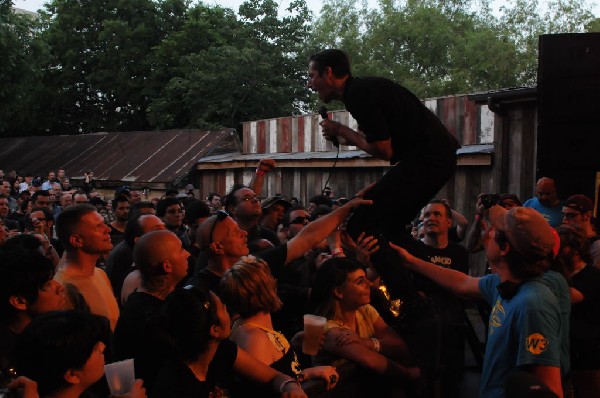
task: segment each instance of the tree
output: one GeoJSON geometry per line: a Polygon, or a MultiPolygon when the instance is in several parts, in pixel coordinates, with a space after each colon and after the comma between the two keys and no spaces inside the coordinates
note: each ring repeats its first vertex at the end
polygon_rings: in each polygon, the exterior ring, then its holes
{"type": "Polygon", "coordinates": [[[118,131],[139,130],[151,128],[146,116],[148,104],[156,94],[156,86],[147,83],[153,65],[153,50],[171,30],[179,27],[187,9],[187,2],[182,0],[168,0],[158,3],[148,0],[53,0],[48,7],[46,18],[48,26],[43,35],[51,49],[52,59],[46,67],[45,84],[48,90],[46,98],[52,98],[46,117],[46,124],[51,131],[63,133],[77,133],[95,131],[118,131]]]}
{"type": "Polygon", "coordinates": [[[553,0],[545,14],[540,12],[536,0],[513,0],[514,5],[502,8],[503,15],[499,18],[492,14],[489,0],[380,0],[378,9],[369,9],[364,2],[360,5],[357,0],[326,0],[308,48],[338,47],[346,51],[350,56],[355,74],[384,76],[399,82],[421,97],[436,96],[535,84],[538,35],[548,33],[583,31],[584,25],[592,22],[585,0],[553,0]]]}
{"type": "Polygon", "coordinates": [[[5,136],[18,136],[35,128],[39,110],[39,103],[38,98],[35,94],[39,88],[41,76],[41,65],[45,60],[48,54],[46,45],[39,37],[40,24],[38,19],[31,15],[25,14],[17,14],[12,11],[12,0],[0,0],[0,64],[0,126],[0,133],[5,136]]]}
{"type": "Polygon", "coordinates": [[[149,118],[159,128],[192,127],[211,129],[224,126],[238,128],[243,121],[273,117],[297,111],[296,100],[307,96],[307,91],[303,86],[305,64],[300,55],[301,45],[308,34],[307,23],[309,12],[303,0],[291,2],[286,14],[282,18],[278,14],[277,4],[270,0],[253,0],[240,5],[240,19],[236,19],[231,10],[199,4],[190,11],[190,17],[183,29],[165,40],[158,49],[159,59],[172,59],[170,67],[174,73],[159,95],[150,105],[149,118]]]}
{"type": "Polygon", "coordinates": [[[538,52],[539,36],[543,34],[564,33],[584,33],[585,25],[594,19],[586,0],[552,0],[547,3],[545,12],[541,10],[537,0],[509,0],[509,5],[502,7],[503,14],[500,18],[499,24],[505,27],[509,38],[516,46],[519,52],[520,66],[519,82],[523,85],[535,85],[537,76],[538,52]]]}

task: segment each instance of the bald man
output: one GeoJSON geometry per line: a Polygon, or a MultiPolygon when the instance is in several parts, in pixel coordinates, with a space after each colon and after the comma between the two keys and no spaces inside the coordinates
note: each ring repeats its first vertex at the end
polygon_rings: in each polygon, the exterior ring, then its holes
{"type": "Polygon", "coordinates": [[[563,217],[562,213],[563,201],[558,198],[556,182],[553,178],[543,177],[537,181],[536,188],[536,196],[526,201],[522,206],[532,208],[539,212],[549,223],[553,227],[557,227],[561,225],[563,217]]]}
{"type": "Polygon", "coordinates": [[[114,347],[116,359],[134,358],[136,377],[146,378],[155,368],[161,357],[158,353],[144,345],[144,337],[145,323],[149,318],[162,304],[166,297],[187,274],[189,252],[183,249],[181,240],[173,233],[167,230],[156,230],[143,235],[135,243],[133,255],[135,265],[141,276],[141,285],[139,289],[130,295],[123,308],[114,333],[114,347]]]}
{"type": "Polygon", "coordinates": [[[131,284],[124,288],[124,281],[128,275],[135,269],[133,258],[133,248],[138,239],[143,235],[149,232],[157,230],[165,230],[166,228],[161,219],[152,214],[146,214],[142,213],[138,210],[134,210],[130,215],[123,237],[123,241],[116,245],[111,251],[106,260],[106,272],[110,280],[115,295],[121,307],[125,302],[129,294],[138,289],[140,284],[138,276],[135,284],[131,284]]]}

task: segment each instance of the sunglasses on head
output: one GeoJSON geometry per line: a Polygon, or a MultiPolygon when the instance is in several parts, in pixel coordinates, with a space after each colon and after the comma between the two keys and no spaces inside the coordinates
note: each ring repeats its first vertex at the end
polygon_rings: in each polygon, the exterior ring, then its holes
{"type": "Polygon", "coordinates": [[[209,237],[209,246],[213,241],[213,235],[217,224],[222,221],[230,215],[224,210],[220,210],[216,212],[216,218],[211,228],[210,234],[209,237]]]}

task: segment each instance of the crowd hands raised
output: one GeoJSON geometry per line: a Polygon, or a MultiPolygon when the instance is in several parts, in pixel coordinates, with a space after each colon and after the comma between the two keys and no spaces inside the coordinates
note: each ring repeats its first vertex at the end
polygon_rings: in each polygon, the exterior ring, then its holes
{"type": "MultiPolygon", "coordinates": [[[[353,239],[344,226],[356,208],[374,205],[359,191],[352,198],[337,197],[327,186],[304,206],[297,198],[281,195],[260,199],[264,176],[277,167],[272,159],[262,159],[249,186],[236,185],[226,194],[213,193],[200,201],[188,190],[151,201],[129,187],[120,188],[108,203],[94,194],[93,176],[86,172],[85,188],[71,189],[63,170],[57,181],[33,182],[26,189],[5,175],[0,200],[0,291],[2,295],[1,365],[3,387],[20,391],[23,397],[109,396],[103,364],[134,357],[136,380],[127,397],[246,396],[252,391],[261,396],[304,397],[315,391],[333,396],[345,384],[352,384],[352,392],[344,391],[343,396],[438,397],[458,396],[465,364],[465,296],[490,304],[488,310],[497,315],[499,297],[490,289],[508,281],[519,287],[534,279],[543,279],[553,293],[542,292],[537,308],[550,318],[541,329],[554,328],[552,338],[563,345],[549,348],[545,366],[537,365],[535,356],[492,339],[493,349],[505,352],[493,365],[500,375],[495,377],[484,363],[482,396],[501,396],[508,373],[524,365],[559,397],[567,387],[561,383],[570,373],[564,357],[570,353],[572,368],[597,369],[598,359],[581,341],[570,344],[557,330],[565,330],[564,319],[571,316],[571,333],[591,344],[589,330],[597,330],[598,278],[594,261],[596,236],[589,199],[578,196],[560,202],[562,223],[550,237],[512,235],[514,225],[539,228],[544,217],[509,209],[522,207],[516,195],[479,195],[472,224],[444,200],[431,200],[409,225],[397,226],[413,238],[413,244],[399,246],[368,230],[353,239]],[[328,318],[317,356],[302,353],[303,315],[309,313],[328,318]],[[509,246],[520,255],[529,255],[518,239],[527,239],[535,248],[535,264],[524,273],[516,270],[509,246]],[[468,252],[486,251],[491,276],[471,276],[468,252]],[[565,304],[562,281],[548,274],[552,268],[571,284],[565,304]],[[396,254],[396,262],[379,255],[384,244],[396,254]]],[[[538,199],[549,191],[538,183],[538,199]]],[[[558,205],[540,200],[542,205],[558,205]]]]}

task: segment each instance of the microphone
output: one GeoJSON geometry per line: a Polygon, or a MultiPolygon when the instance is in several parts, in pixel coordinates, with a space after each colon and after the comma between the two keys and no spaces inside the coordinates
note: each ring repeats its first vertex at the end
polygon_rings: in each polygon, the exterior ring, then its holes
{"type": "MultiPolygon", "coordinates": [[[[319,109],[319,113],[323,120],[324,119],[329,119],[329,118],[326,106],[321,106],[319,109]]],[[[339,148],[339,142],[337,138],[338,137],[333,137],[331,141],[333,144],[335,146],[339,148]]]]}
{"type": "Polygon", "coordinates": [[[330,118],[328,116],[327,108],[325,106],[321,106],[318,111],[322,119],[326,119],[330,118]]]}

